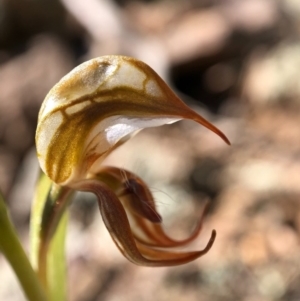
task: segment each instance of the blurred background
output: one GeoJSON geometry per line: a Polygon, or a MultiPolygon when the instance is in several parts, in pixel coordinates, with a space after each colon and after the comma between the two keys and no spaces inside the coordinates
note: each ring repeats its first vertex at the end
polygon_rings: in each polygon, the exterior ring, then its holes
{"type": "MultiPolygon", "coordinates": [[[[72,206],[67,245],[70,301],[148,301],[152,300],[229,301],[233,300],[254,301],[300,301],[300,211],[300,4],[299,0],[131,0],[0,0],[0,188],[6,197],[12,218],[28,251],[28,226],[32,196],[38,169],[34,145],[34,136],[39,108],[47,92],[64,75],[83,61],[106,54],[120,54],[133,56],[146,62],[161,75],[185,102],[220,128],[230,139],[232,146],[228,146],[214,134],[192,122],[182,122],[172,125],[143,131],[109,157],[106,163],[134,171],[149,184],[163,216],[166,229],[173,237],[184,238],[190,233],[202,211],[205,199],[210,201],[210,208],[201,235],[190,249],[202,249],[207,242],[212,229],[216,229],[218,234],[212,250],[205,256],[187,265],[170,268],[149,268],[136,266],[128,262],[116,248],[102,222],[95,200],[89,195],[78,195],[72,206]]],[[[25,298],[10,268],[0,253],[0,300],[21,301],[25,298]]]]}

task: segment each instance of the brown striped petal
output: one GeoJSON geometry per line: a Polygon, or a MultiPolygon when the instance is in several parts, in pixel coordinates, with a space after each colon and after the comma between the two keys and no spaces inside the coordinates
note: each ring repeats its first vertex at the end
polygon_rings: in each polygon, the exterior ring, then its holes
{"type": "Polygon", "coordinates": [[[105,157],[119,145],[125,142],[131,135],[144,128],[163,125],[183,119],[188,119],[196,121],[219,135],[225,142],[230,143],[223,133],[198,114],[185,105],[171,90],[161,78],[145,63],[129,57],[111,55],[93,59],[78,66],[58,82],[50,91],[44,101],[39,114],[36,136],[36,143],[38,158],[42,169],[54,182],[63,185],[72,185],[86,178],[89,173],[97,173],[99,166],[105,157]]]}

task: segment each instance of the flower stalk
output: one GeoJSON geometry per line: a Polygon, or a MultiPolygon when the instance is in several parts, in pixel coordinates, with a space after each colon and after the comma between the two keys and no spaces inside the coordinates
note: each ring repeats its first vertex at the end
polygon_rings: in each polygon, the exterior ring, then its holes
{"type": "Polygon", "coordinates": [[[41,172],[36,189],[36,192],[32,208],[31,221],[31,240],[32,262],[37,271],[38,277],[51,300],[62,301],[66,300],[66,284],[65,247],[65,240],[67,225],[67,214],[66,209],[74,192],[69,187],[62,187],[55,184],[45,175],[41,172]]]}

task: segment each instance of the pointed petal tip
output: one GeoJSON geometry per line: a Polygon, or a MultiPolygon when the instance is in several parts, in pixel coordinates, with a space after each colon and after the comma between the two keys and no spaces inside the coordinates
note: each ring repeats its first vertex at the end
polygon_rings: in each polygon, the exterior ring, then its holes
{"type": "Polygon", "coordinates": [[[208,121],[204,118],[198,114],[196,113],[194,114],[197,114],[193,116],[192,120],[193,120],[198,123],[202,125],[216,134],[223,140],[226,144],[231,145],[230,141],[229,140],[224,133],[215,126],[208,121]]]}
{"type": "Polygon", "coordinates": [[[204,252],[208,252],[211,248],[212,247],[217,235],[217,233],[215,229],[213,229],[211,235],[210,239],[207,244],[203,251],[204,252]]]}
{"type": "Polygon", "coordinates": [[[162,249],[157,249],[147,246],[142,243],[136,242],[139,251],[143,259],[144,260],[134,263],[141,265],[156,267],[165,266],[173,266],[185,264],[192,261],[197,259],[202,256],[208,253],[212,246],[215,240],[216,236],[216,231],[212,230],[211,236],[205,248],[199,251],[185,252],[174,252],[166,251],[162,249]]]}
{"type": "Polygon", "coordinates": [[[230,147],[231,143],[224,133],[219,130],[217,131],[219,132],[215,132],[216,134],[220,136],[223,141],[228,145],[229,145],[230,147]]]}

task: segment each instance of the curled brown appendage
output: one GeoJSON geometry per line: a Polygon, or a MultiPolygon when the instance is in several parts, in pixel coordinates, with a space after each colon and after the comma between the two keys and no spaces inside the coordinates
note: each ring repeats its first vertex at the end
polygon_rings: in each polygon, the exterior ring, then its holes
{"type": "Polygon", "coordinates": [[[188,244],[198,237],[201,231],[204,218],[208,208],[208,202],[205,203],[203,212],[198,222],[196,227],[192,233],[188,238],[181,240],[175,240],[169,237],[165,232],[161,224],[160,225],[161,218],[157,211],[153,197],[147,185],[136,175],[124,169],[106,166],[101,171],[101,180],[106,182],[116,189],[114,190],[121,201],[126,211],[130,216],[130,220],[133,221],[136,227],[132,227],[132,232],[135,239],[142,244],[154,247],[169,247],[167,248],[177,247],[188,244]],[[114,185],[112,185],[112,181],[114,181],[114,185]]]}
{"type": "Polygon", "coordinates": [[[211,237],[208,243],[204,249],[199,251],[185,252],[174,252],[161,250],[165,245],[158,245],[161,249],[157,249],[143,243],[136,241],[129,223],[126,212],[122,204],[114,192],[106,185],[95,179],[89,179],[81,182],[76,189],[95,193],[98,199],[99,208],[104,222],[118,248],[127,259],[136,264],[146,266],[171,266],[183,264],[202,256],[208,252],[212,246],[216,236],[215,230],[212,231],[211,237]]]}
{"type": "Polygon", "coordinates": [[[150,266],[170,266],[183,264],[191,261],[206,254],[212,246],[216,236],[216,231],[213,230],[209,241],[204,249],[199,251],[185,252],[177,252],[163,250],[166,248],[176,247],[186,245],[197,237],[201,230],[205,209],[197,227],[191,236],[186,239],[178,241],[167,236],[159,223],[151,221],[148,217],[148,211],[144,209],[151,205],[151,210],[157,213],[152,195],[145,183],[138,177],[130,172],[116,168],[110,167],[104,167],[96,178],[83,181],[77,187],[78,190],[93,192],[97,195],[100,210],[103,220],[112,238],[123,255],[132,262],[139,265],[150,266]],[[128,215],[135,220],[135,226],[132,227],[128,219],[128,215]],[[117,190],[118,195],[110,188],[112,187],[117,190]],[[139,193],[141,193],[141,198],[139,198],[139,193]],[[126,199],[121,201],[121,198],[126,199]]]}
{"type": "Polygon", "coordinates": [[[145,257],[148,257],[160,259],[170,259],[171,256],[175,256],[174,257],[177,262],[173,264],[171,260],[168,265],[177,265],[186,263],[194,260],[206,254],[211,248],[215,240],[216,236],[216,231],[212,230],[211,236],[207,244],[203,250],[190,252],[174,252],[166,251],[159,249],[159,250],[148,246],[141,243],[137,242],[138,247],[145,257]]]}
{"type": "Polygon", "coordinates": [[[117,197],[121,198],[122,202],[127,209],[135,215],[140,216],[154,223],[160,223],[162,219],[157,210],[155,204],[153,197],[149,189],[144,181],[133,173],[128,171],[127,170],[109,166],[104,166],[101,170],[97,175],[97,178],[101,177],[101,180],[114,190],[117,196],[117,197]]]}
{"type": "Polygon", "coordinates": [[[184,239],[180,240],[176,240],[169,237],[165,232],[161,224],[154,224],[136,215],[132,215],[132,218],[138,227],[138,229],[142,229],[142,235],[133,228],[133,234],[136,240],[146,245],[154,247],[160,247],[171,248],[186,245],[196,239],[200,233],[202,229],[203,222],[208,208],[208,203],[206,203],[202,214],[198,222],[196,227],[193,231],[190,236],[184,239]]]}

